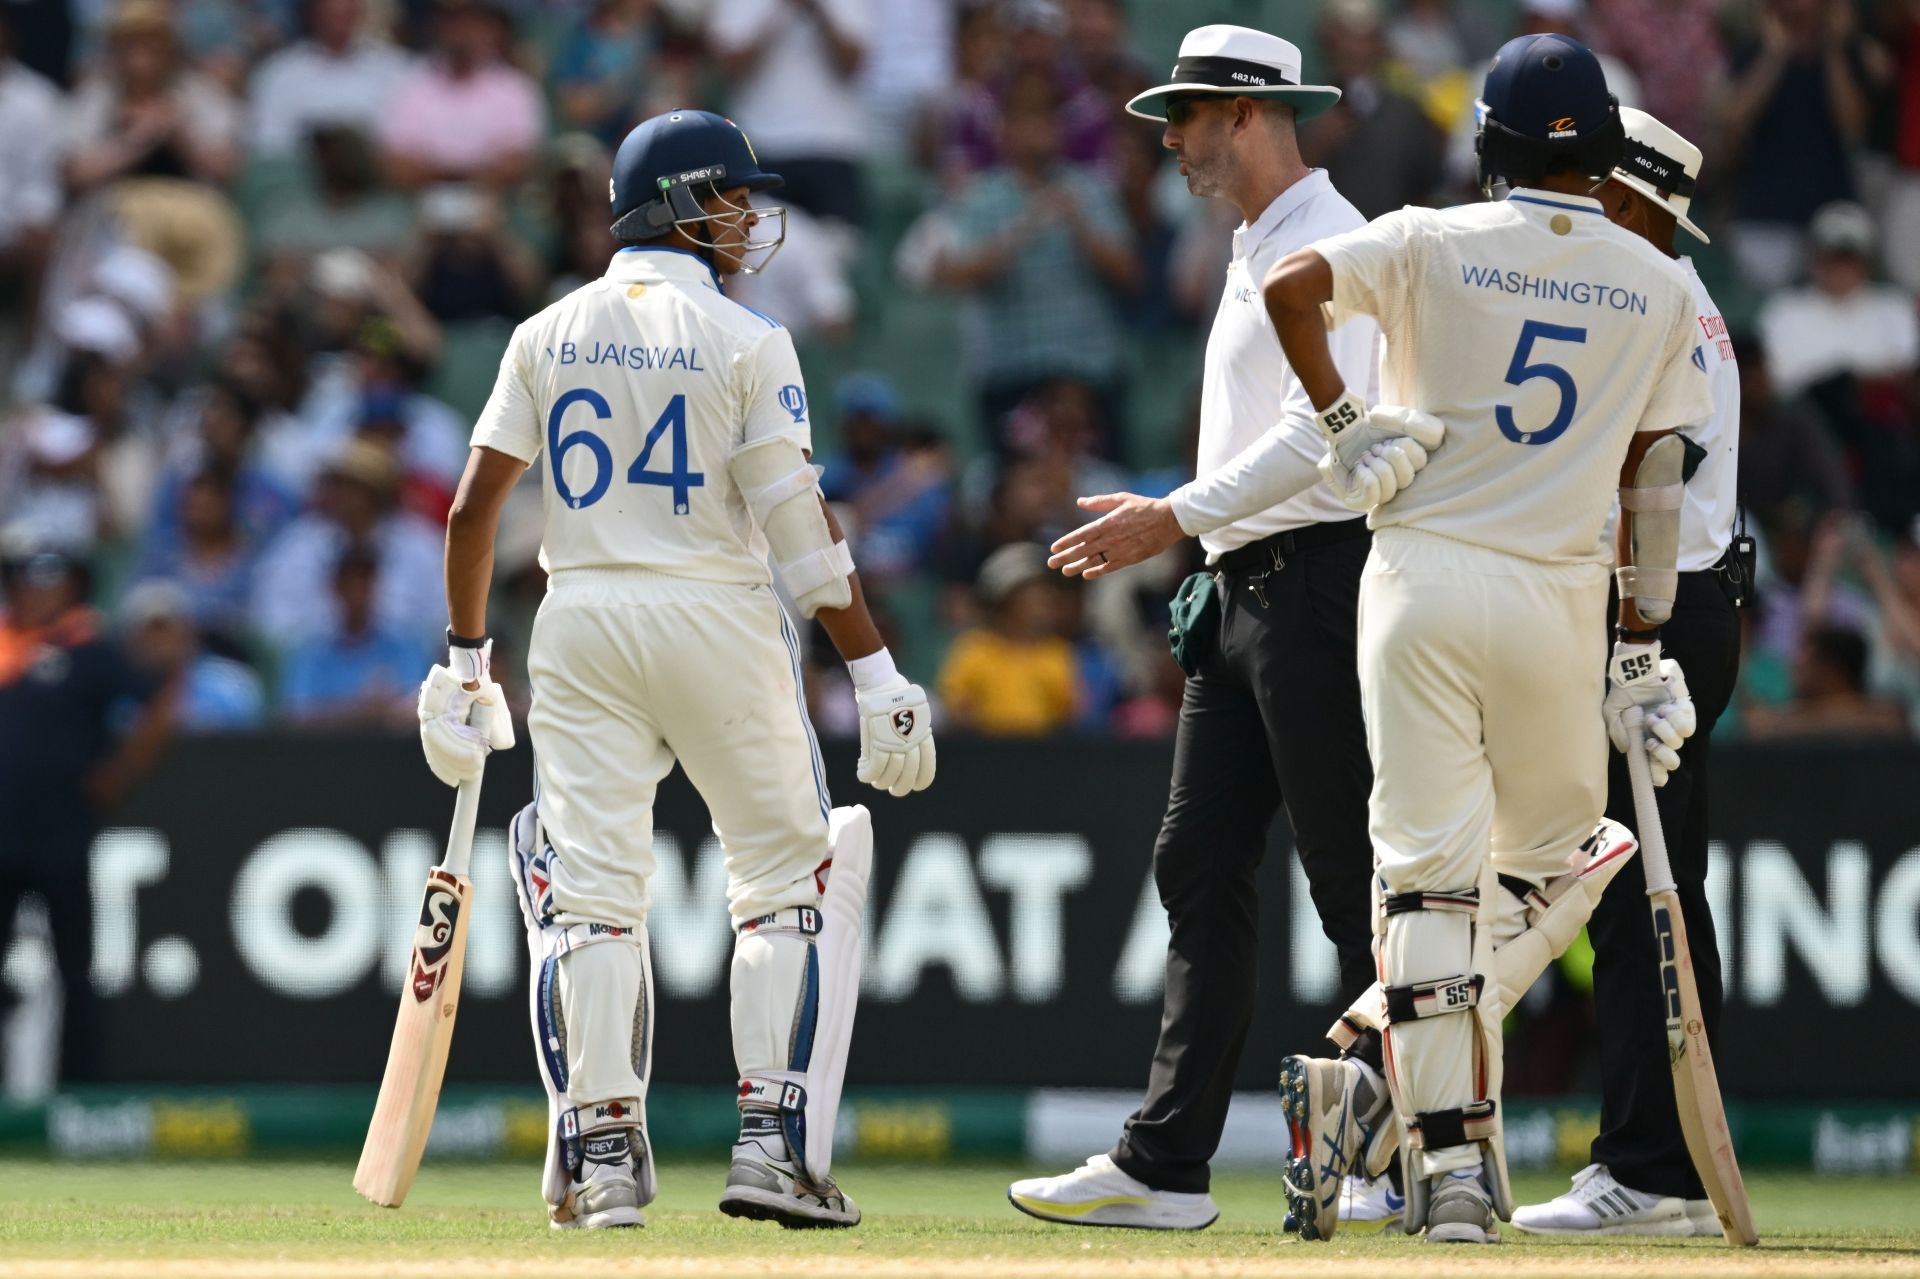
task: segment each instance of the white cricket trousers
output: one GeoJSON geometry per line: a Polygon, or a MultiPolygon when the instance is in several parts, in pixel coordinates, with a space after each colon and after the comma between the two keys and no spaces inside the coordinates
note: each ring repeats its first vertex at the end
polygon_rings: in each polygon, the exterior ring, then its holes
{"type": "MultiPolygon", "coordinates": [[[[1538,884],[1568,869],[1573,852],[1602,816],[1606,795],[1606,737],[1602,715],[1606,655],[1604,614],[1609,574],[1605,564],[1550,565],[1407,528],[1376,531],[1360,588],[1359,666],[1369,751],[1375,769],[1368,816],[1377,869],[1386,893],[1475,889],[1485,867],[1538,884]]],[[[1389,1054],[1408,1109],[1416,1113],[1458,1108],[1485,1095],[1490,1081],[1473,1070],[1473,1015],[1434,1016],[1398,1024],[1389,1034],[1389,1054]]],[[[1385,984],[1402,985],[1467,974],[1472,963],[1472,916],[1421,910],[1389,916],[1380,961],[1385,984]]],[[[1478,1165],[1478,1154],[1461,1146],[1429,1171],[1478,1165]]]]}
{"type": "Polygon", "coordinates": [[[783,908],[818,903],[815,872],[829,857],[825,777],[802,697],[798,638],[770,587],[701,582],[637,569],[580,569],[554,573],[536,619],[528,654],[533,703],[529,715],[542,827],[557,856],[552,882],[556,923],[644,927],[654,866],[652,810],[658,784],[678,761],[707,805],[726,857],[729,910],[736,923],[783,908]]]}

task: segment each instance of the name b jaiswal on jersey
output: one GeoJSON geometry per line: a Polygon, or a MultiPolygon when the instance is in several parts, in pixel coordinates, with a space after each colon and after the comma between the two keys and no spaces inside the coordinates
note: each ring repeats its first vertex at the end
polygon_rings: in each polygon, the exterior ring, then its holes
{"type": "Polygon", "coordinates": [[[563,366],[576,364],[621,366],[633,371],[667,370],[676,369],[693,372],[707,372],[700,363],[698,346],[656,346],[599,341],[586,343],[564,340],[545,349],[548,358],[563,366]]]}

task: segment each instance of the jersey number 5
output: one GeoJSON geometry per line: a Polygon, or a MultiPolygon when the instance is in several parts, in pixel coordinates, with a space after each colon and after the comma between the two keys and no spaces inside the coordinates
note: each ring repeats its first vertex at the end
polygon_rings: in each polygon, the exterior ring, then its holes
{"type": "Polygon", "coordinates": [[[1496,421],[1503,435],[1511,441],[1526,445],[1542,445],[1557,439],[1570,424],[1577,405],[1577,391],[1571,374],[1562,366],[1545,362],[1528,363],[1535,341],[1542,339],[1584,344],[1587,336],[1587,329],[1527,320],[1523,324],[1505,379],[1507,384],[1517,386],[1532,379],[1546,378],[1560,390],[1560,402],[1554,415],[1544,427],[1524,431],[1516,424],[1511,406],[1502,403],[1495,406],[1496,421]]]}
{"type": "MultiPolygon", "coordinates": [[[[603,438],[585,427],[563,437],[560,433],[562,417],[576,403],[585,403],[600,421],[610,420],[613,412],[605,398],[591,389],[576,389],[561,396],[553,405],[547,421],[548,468],[560,498],[573,510],[591,506],[605,495],[612,478],[614,465],[610,448],[603,438]],[[595,461],[592,482],[584,493],[575,495],[565,479],[563,461],[567,452],[576,447],[587,447],[595,461]]],[[[686,403],[684,394],[674,395],[646,435],[641,452],[628,469],[627,482],[670,488],[676,516],[690,513],[690,488],[704,486],[704,473],[688,470],[686,403]],[[671,429],[671,468],[663,472],[646,469],[661,436],[671,429]]]]}

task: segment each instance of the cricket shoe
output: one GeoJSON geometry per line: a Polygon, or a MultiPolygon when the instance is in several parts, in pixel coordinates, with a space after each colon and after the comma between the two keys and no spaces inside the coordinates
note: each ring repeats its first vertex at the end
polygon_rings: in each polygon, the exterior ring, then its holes
{"type": "Polygon", "coordinates": [[[1689,1236],[1718,1237],[1722,1232],[1710,1200],[1685,1200],[1635,1190],[1620,1184],[1603,1164],[1591,1164],[1574,1175],[1571,1190],[1546,1203],[1520,1207],[1513,1213],[1512,1224],[1522,1232],[1545,1235],[1689,1236]]]}
{"type": "Polygon", "coordinates": [[[1382,1228],[1399,1223],[1404,1216],[1405,1198],[1395,1190],[1389,1176],[1370,1178],[1358,1173],[1351,1173],[1344,1179],[1339,1205],[1339,1221],[1345,1226],[1371,1229],[1382,1228]]]}
{"type": "MultiPolygon", "coordinates": [[[[1338,1219],[1343,1228],[1369,1230],[1383,1229],[1400,1223],[1404,1217],[1405,1197],[1394,1189],[1390,1177],[1369,1178],[1357,1173],[1350,1173],[1344,1178],[1340,1194],[1338,1219]]],[[[1283,1221],[1283,1230],[1288,1233],[1299,1233],[1299,1219],[1290,1211],[1283,1221]]]]}
{"type": "Polygon", "coordinates": [[[718,1205],[722,1214],[743,1219],[773,1221],[788,1229],[852,1227],[861,1221],[860,1209],[829,1176],[813,1179],[803,1174],[792,1158],[777,1115],[750,1111],[744,1114],[741,1135],[733,1150],[727,1183],[718,1205]]]}
{"type": "Polygon", "coordinates": [[[1017,1181],[1009,1187],[1008,1200],[1017,1210],[1043,1220],[1076,1225],[1169,1230],[1199,1230],[1209,1227],[1220,1215],[1209,1194],[1172,1192],[1151,1188],[1116,1167],[1108,1155],[1099,1154],[1068,1174],[1017,1181]]]}
{"type": "Polygon", "coordinates": [[[638,1181],[635,1175],[633,1142],[630,1130],[620,1129],[590,1133],[581,1142],[582,1163],[579,1174],[580,1183],[569,1198],[564,1219],[557,1215],[550,1221],[554,1229],[596,1229],[644,1226],[638,1181]]]}
{"type": "Polygon", "coordinates": [[[1325,1059],[1296,1055],[1283,1059],[1278,1085],[1293,1151],[1284,1174],[1290,1221],[1306,1241],[1331,1239],[1341,1218],[1342,1191],[1350,1169],[1356,1167],[1373,1127],[1386,1112],[1385,1090],[1372,1070],[1354,1058],[1325,1059]]]}
{"type": "Polygon", "coordinates": [[[1439,1174],[1432,1179],[1425,1237],[1428,1242],[1482,1244],[1499,1243],[1499,1236],[1494,1221],[1492,1200],[1481,1172],[1474,1170],[1461,1170],[1439,1174]]]}

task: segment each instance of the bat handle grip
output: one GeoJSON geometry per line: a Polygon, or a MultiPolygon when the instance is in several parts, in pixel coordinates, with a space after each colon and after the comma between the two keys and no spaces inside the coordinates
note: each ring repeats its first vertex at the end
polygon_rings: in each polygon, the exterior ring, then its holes
{"type": "Polygon", "coordinates": [[[480,775],[462,783],[457,787],[455,811],[441,868],[461,878],[468,878],[477,817],[477,812],[482,779],[480,775]]]}
{"type": "Polygon", "coordinates": [[[1675,886],[1656,801],[1656,793],[1645,748],[1645,715],[1641,707],[1631,706],[1624,711],[1622,721],[1629,742],[1625,752],[1634,804],[1637,832],[1648,896],[1673,891],[1675,886]]]}

